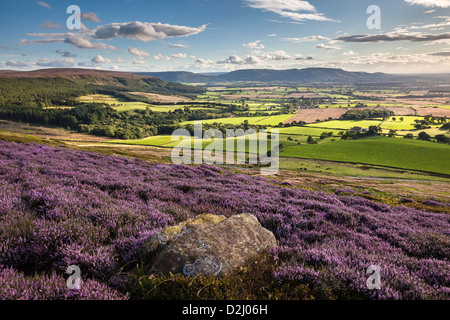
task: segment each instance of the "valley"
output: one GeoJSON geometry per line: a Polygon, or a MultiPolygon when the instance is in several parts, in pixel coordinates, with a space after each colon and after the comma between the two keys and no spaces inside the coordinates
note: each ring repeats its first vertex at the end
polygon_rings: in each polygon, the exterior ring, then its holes
{"type": "MultiPolygon", "coordinates": [[[[377,300],[395,297],[444,299],[445,291],[416,270],[431,257],[445,268],[433,271],[433,276],[444,277],[446,262],[445,222],[450,211],[450,130],[450,92],[429,93],[438,87],[400,83],[395,86],[350,84],[229,82],[214,84],[176,84],[143,76],[91,72],[55,70],[54,78],[45,71],[3,78],[0,72],[0,91],[7,92],[0,100],[0,162],[5,164],[1,172],[0,210],[6,213],[0,235],[12,240],[4,252],[25,252],[26,259],[15,255],[2,262],[11,267],[11,279],[27,279],[35,284],[29,296],[40,296],[45,283],[62,281],[57,271],[46,276],[48,270],[58,270],[61,259],[74,259],[89,276],[90,291],[77,293],[76,299],[152,299],[180,297],[188,299],[347,299],[371,299],[364,285],[348,286],[344,282],[360,283],[366,269],[356,268],[342,259],[348,251],[363,265],[375,255],[379,263],[390,265],[389,291],[377,292],[377,300]],[[142,244],[153,233],[204,213],[230,215],[243,211],[253,213],[264,227],[273,232],[278,243],[277,252],[258,256],[239,269],[224,277],[188,277],[184,275],[147,275],[137,263],[142,244]],[[243,157],[245,164],[173,164],[172,149],[180,145],[175,130],[185,130],[184,145],[203,155],[213,146],[233,147],[233,158],[243,157]],[[270,156],[279,156],[279,170],[270,176],[261,176],[262,163],[249,164],[262,132],[279,132],[276,141],[268,140],[270,156]],[[331,252],[338,264],[323,264],[317,274],[317,256],[303,256],[303,252],[331,252]],[[50,257],[43,253],[41,233],[52,230],[69,238],[60,239],[51,231],[50,257]],[[312,280],[292,281],[285,273],[298,276],[304,272],[318,275],[312,280]],[[304,262],[306,272],[289,267],[291,257],[304,262]],[[218,129],[224,136],[210,139],[204,136],[211,129],[218,129]],[[329,277],[342,268],[348,273],[347,280],[329,277]],[[394,278],[406,263],[410,277],[394,278]],[[245,135],[228,137],[224,134],[241,130],[245,135]],[[19,95],[24,86],[31,91],[25,98],[19,95]],[[39,267],[30,267],[29,258],[40,262],[39,267]],[[385,256],[377,252],[380,246],[391,255],[385,256]],[[244,142],[244,149],[234,148],[240,140],[244,142]],[[52,229],[40,228],[42,220],[52,229]],[[39,80],[29,80],[33,74],[39,74],[39,80]],[[412,286],[411,291],[403,292],[405,285],[412,286]],[[39,272],[31,277],[28,271],[39,272]]],[[[66,300],[70,293],[48,290],[47,297],[66,300]]]]}

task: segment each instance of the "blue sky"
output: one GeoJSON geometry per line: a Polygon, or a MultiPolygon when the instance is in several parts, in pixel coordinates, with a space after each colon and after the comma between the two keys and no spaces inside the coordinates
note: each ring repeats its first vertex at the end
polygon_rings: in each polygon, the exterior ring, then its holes
{"type": "Polygon", "coordinates": [[[450,0],[309,0],[112,0],[108,1],[62,0],[13,0],[0,3],[0,69],[28,70],[55,67],[77,67],[127,71],[166,71],[221,72],[239,69],[260,68],[282,69],[314,67],[331,67],[354,71],[398,73],[450,72],[450,0]],[[81,30],[68,30],[66,22],[70,15],[66,12],[69,5],[77,5],[82,10],[81,30]],[[381,9],[380,29],[369,29],[366,22],[372,14],[366,13],[369,5],[376,5],[381,9]]]}

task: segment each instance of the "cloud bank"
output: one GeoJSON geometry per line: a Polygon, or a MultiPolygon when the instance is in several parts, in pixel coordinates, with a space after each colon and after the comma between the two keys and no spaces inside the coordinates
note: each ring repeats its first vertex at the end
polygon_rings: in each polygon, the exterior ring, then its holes
{"type": "Polygon", "coordinates": [[[408,3],[415,5],[421,5],[427,7],[435,7],[450,8],[450,0],[404,0],[408,3]]]}
{"type": "Polygon", "coordinates": [[[183,37],[198,34],[206,29],[206,24],[197,28],[158,23],[151,23],[136,21],[132,22],[107,24],[96,28],[93,33],[93,38],[100,40],[110,40],[114,38],[126,38],[145,42],[176,37],[183,37]]]}
{"type": "Polygon", "coordinates": [[[337,22],[337,21],[326,17],[324,14],[317,12],[317,9],[307,1],[299,0],[244,0],[248,7],[249,7],[275,13],[283,17],[298,21],[312,20],[319,21],[332,21],[337,22]]]}

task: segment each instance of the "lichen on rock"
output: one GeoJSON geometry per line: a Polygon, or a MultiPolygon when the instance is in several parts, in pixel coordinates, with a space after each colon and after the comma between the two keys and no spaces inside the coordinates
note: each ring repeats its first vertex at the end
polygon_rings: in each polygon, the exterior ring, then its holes
{"type": "Polygon", "coordinates": [[[233,216],[227,219],[223,216],[204,214],[174,226],[169,227],[154,235],[151,240],[144,244],[142,251],[142,259],[150,271],[156,273],[183,273],[187,275],[203,274],[208,275],[219,275],[224,274],[242,265],[250,258],[276,245],[275,236],[268,230],[263,228],[255,216],[248,214],[241,214],[233,216]]]}

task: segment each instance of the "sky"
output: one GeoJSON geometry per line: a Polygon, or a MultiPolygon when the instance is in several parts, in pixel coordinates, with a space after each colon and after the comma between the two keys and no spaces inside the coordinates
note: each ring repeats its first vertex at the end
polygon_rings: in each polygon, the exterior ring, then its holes
{"type": "Polygon", "coordinates": [[[220,0],[111,0],[107,1],[81,0],[1,0],[0,8],[0,69],[27,70],[50,68],[88,68],[123,71],[156,72],[160,71],[225,72],[241,69],[286,69],[316,67],[340,68],[350,71],[397,73],[435,73],[450,72],[450,0],[220,0]],[[74,11],[67,9],[74,4],[81,12],[78,29],[69,29],[77,20],[74,11]]]}

